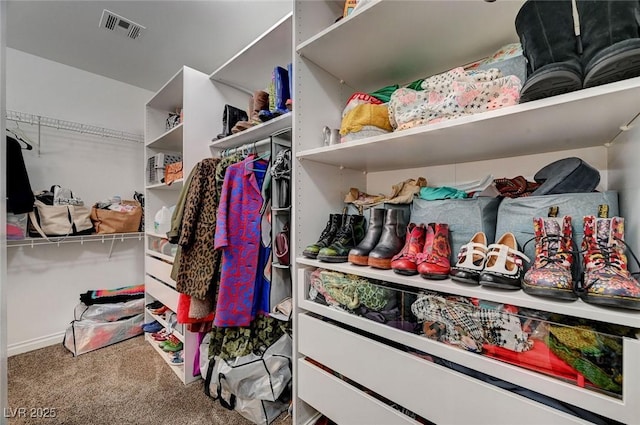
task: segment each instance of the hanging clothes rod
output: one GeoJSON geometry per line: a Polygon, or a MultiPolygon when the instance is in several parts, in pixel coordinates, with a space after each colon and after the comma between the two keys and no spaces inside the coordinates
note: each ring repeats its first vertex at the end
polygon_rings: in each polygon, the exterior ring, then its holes
{"type": "Polygon", "coordinates": [[[143,135],[131,133],[90,125],[74,122],[66,121],[54,118],[15,111],[6,110],[6,119],[18,123],[24,123],[38,126],[38,146],[40,143],[40,127],[46,127],[77,132],[92,135],[117,139],[139,143],[143,143],[144,139],[143,135]]]}
{"type": "Polygon", "coordinates": [[[252,150],[254,151],[259,147],[271,144],[271,139],[269,138],[255,142],[244,144],[240,146],[234,148],[222,149],[219,156],[223,157],[229,156],[235,153],[243,152],[247,151],[251,152],[252,150]]]}

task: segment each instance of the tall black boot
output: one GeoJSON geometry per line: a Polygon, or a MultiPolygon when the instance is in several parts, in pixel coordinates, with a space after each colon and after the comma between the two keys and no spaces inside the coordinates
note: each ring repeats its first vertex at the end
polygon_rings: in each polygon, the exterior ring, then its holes
{"type": "Polygon", "coordinates": [[[582,57],[582,61],[584,69],[584,87],[590,87],[639,76],[640,72],[640,4],[638,0],[632,1],[612,0],[578,0],[577,4],[584,50],[582,57]]]}
{"type": "Polygon", "coordinates": [[[528,0],[520,9],[515,20],[515,25],[523,50],[523,54],[527,61],[527,79],[521,91],[520,102],[524,102],[539,99],[577,90],[582,88],[582,67],[579,57],[578,39],[575,33],[573,23],[572,4],[571,0],[546,1],[542,0],[528,0]]]}
{"type": "Polygon", "coordinates": [[[370,251],[374,249],[378,242],[383,228],[385,213],[384,209],[370,209],[370,216],[366,235],[362,241],[354,248],[349,251],[348,260],[351,264],[367,266],[370,251]]]}
{"type": "Polygon", "coordinates": [[[329,246],[333,241],[338,231],[342,227],[343,221],[343,214],[330,214],[330,218],[316,243],[306,247],[303,252],[303,256],[315,259],[321,249],[329,246]]]}
{"type": "Polygon", "coordinates": [[[365,235],[365,218],[361,215],[348,215],[344,220],[343,225],[337,233],[333,241],[330,246],[321,249],[316,258],[321,261],[336,263],[347,262],[349,251],[361,242],[365,235]]]}
{"type": "Polygon", "coordinates": [[[405,239],[407,227],[404,217],[403,211],[399,209],[387,209],[386,211],[384,227],[378,243],[375,247],[369,254],[368,265],[375,268],[384,269],[391,269],[391,261],[393,257],[401,251],[405,243],[405,239]]]}

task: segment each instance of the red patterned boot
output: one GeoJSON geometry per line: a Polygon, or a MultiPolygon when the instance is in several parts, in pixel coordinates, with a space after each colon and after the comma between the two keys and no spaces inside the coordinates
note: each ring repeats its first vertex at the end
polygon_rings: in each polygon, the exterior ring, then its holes
{"type": "Polygon", "coordinates": [[[417,255],[417,271],[424,279],[441,280],[448,278],[451,266],[450,263],[451,250],[449,240],[449,231],[448,224],[440,223],[429,223],[426,228],[425,242],[423,252],[417,255]]]}
{"type": "Polygon", "coordinates": [[[535,258],[534,263],[523,278],[522,289],[529,294],[569,300],[574,300],[578,298],[574,288],[574,282],[572,273],[573,257],[572,253],[573,249],[572,236],[571,217],[565,216],[561,218],[550,217],[546,218],[539,217],[533,219],[535,243],[535,258]]]}
{"type": "Polygon", "coordinates": [[[584,272],[581,296],[585,302],[607,306],[640,310],[640,283],[632,277],[627,267],[627,258],[624,252],[625,248],[624,239],[624,218],[619,217],[605,218],[597,218],[593,216],[585,216],[584,221],[584,237],[582,243],[584,272]]]}
{"type": "Polygon", "coordinates": [[[425,233],[426,229],[424,224],[417,225],[414,223],[410,223],[407,228],[406,241],[404,246],[400,252],[392,258],[391,267],[396,273],[403,275],[414,275],[418,273],[417,269],[416,258],[423,250],[425,241],[425,233]]]}

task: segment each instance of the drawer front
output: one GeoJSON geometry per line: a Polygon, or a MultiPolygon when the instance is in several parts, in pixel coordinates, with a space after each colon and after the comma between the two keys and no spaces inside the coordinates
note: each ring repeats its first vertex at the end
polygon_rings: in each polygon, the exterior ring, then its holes
{"type": "Polygon", "coordinates": [[[172,265],[166,262],[154,257],[147,255],[145,258],[145,273],[146,273],[166,283],[175,288],[177,283],[171,278],[172,265]]]}
{"type": "Polygon", "coordinates": [[[147,275],[145,278],[145,291],[154,298],[161,302],[174,312],[177,312],[178,301],[179,293],[174,289],[151,276],[147,275]]]}
{"type": "Polygon", "coordinates": [[[417,425],[418,422],[345,382],[302,359],[298,360],[298,396],[303,400],[339,424],[360,425],[382,424],[389,425],[417,425]]]}
{"type": "MultiPolygon", "coordinates": [[[[469,424],[469,412],[473,412],[474,425],[485,424],[492,425],[513,423],[515,417],[519,424],[537,425],[544,423],[565,424],[588,423],[577,418],[476,379],[337,326],[306,315],[300,315],[298,322],[298,351],[384,397],[435,423],[469,424]]],[[[299,386],[305,383],[298,377],[299,386]]]]}

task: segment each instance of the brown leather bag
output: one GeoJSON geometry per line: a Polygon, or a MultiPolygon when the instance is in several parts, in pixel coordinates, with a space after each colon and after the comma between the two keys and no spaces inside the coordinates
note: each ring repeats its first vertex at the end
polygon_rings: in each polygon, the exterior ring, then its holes
{"type": "Polygon", "coordinates": [[[178,162],[172,163],[166,165],[165,172],[165,176],[164,183],[169,185],[175,181],[183,178],[183,162],[182,161],[178,162]]]}
{"type": "Polygon", "coordinates": [[[100,234],[121,233],[138,232],[142,216],[142,208],[139,202],[132,200],[123,200],[120,205],[131,205],[135,208],[131,211],[115,211],[107,209],[100,209],[93,205],[91,212],[91,219],[94,225],[96,233],[100,234]]]}

